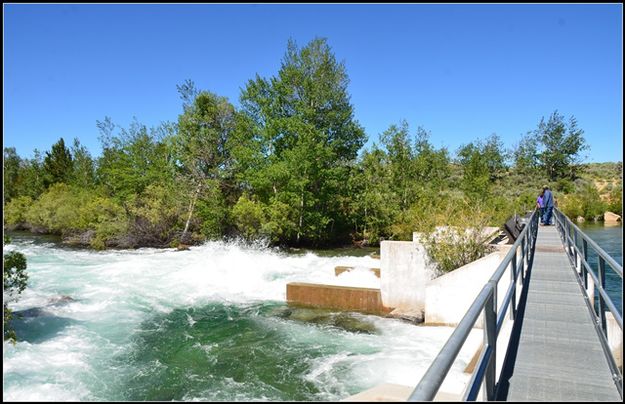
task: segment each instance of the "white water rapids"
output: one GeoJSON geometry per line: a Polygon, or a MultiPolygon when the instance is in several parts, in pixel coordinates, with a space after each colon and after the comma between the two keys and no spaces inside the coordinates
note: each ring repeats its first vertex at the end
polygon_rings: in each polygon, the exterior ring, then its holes
{"type": "MultiPolygon", "coordinates": [[[[376,332],[371,334],[350,332],[342,329],[286,319],[266,314],[265,304],[283,306],[288,282],[308,282],[378,288],[380,280],[365,268],[379,267],[379,261],[369,257],[321,257],[313,253],[290,255],[272,249],[252,248],[235,243],[213,242],[184,251],[150,249],[100,252],[62,248],[50,243],[39,244],[27,239],[14,242],[4,248],[25,253],[28,264],[29,284],[17,303],[11,305],[14,311],[27,313],[17,328],[19,341],[14,345],[4,342],[3,379],[3,400],[16,401],[110,400],[123,399],[151,400],[166,397],[188,400],[257,400],[296,397],[308,397],[317,400],[339,400],[382,383],[392,383],[414,386],[453,331],[450,327],[424,327],[382,317],[359,315],[354,316],[375,326],[376,332]],[[198,313],[201,307],[215,307],[219,310],[238,309],[242,321],[268,333],[287,352],[294,355],[293,363],[300,367],[297,379],[310,386],[304,396],[290,396],[262,375],[249,375],[242,363],[243,377],[225,376],[202,365],[189,374],[160,359],[138,364],[138,338],[145,334],[150,321],[171,322],[176,310],[185,310],[182,334],[187,338],[199,338],[192,331],[201,318],[198,313]],[[168,367],[173,379],[154,380],[159,389],[174,379],[181,387],[169,396],[133,387],[136,380],[164,377],[158,367],[168,367]],[[356,270],[334,276],[336,265],[355,266],[356,270]],[[243,385],[257,377],[263,381],[252,386],[243,385]],[[57,302],[61,296],[69,296],[66,302],[57,302]],[[212,388],[202,388],[210,379],[212,388]]],[[[197,350],[185,359],[190,363],[200,354],[213,364],[226,352],[220,349],[235,349],[226,336],[211,344],[194,344],[197,350]]],[[[462,371],[474,352],[462,350],[443,389],[454,390],[469,378],[462,371]]],[[[262,372],[279,372],[282,380],[289,380],[289,365],[275,369],[268,365],[262,372]]],[[[469,338],[472,346],[483,337],[474,331],[469,338]]],[[[255,342],[255,355],[263,351],[262,343],[255,342]]],[[[252,341],[256,331],[246,331],[252,341]]],[[[157,344],[153,350],[165,349],[157,344]]]]}

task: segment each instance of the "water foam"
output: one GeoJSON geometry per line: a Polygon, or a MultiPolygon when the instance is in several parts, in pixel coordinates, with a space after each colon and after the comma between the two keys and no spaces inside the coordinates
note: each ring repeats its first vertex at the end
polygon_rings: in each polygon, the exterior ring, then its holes
{"type": "MultiPolygon", "coordinates": [[[[199,306],[212,302],[241,305],[265,301],[284,301],[287,282],[309,282],[378,288],[379,281],[368,268],[379,266],[379,261],[369,257],[321,257],[313,253],[289,255],[277,250],[251,247],[238,243],[210,242],[186,251],[146,249],[99,252],[58,248],[50,244],[19,242],[7,247],[24,252],[28,261],[29,285],[18,302],[12,306],[15,311],[40,308],[45,315],[28,321],[48,321],[59,329],[54,333],[37,330],[33,323],[25,323],[33,335],[14,346],[6,343],[3,370],[5,379],[3,398],[7,400],[80,400],[109,399],[116,396],[110,390],[120,378],[128,377],[135,370],[124,368],[124,363],[111,368],[110,358],[125,351],[132,335],[139,331],[139,325],[155,313],[168,313],[177,308],[199,306]],[[334,266],[354,266],[355,270],[334,276],[334,266]],[[51,303],[60,296],[69,296],[72,300],[57,304],[51,303]]],[[[384,382],[413,385],[451,333],[450,327],[417,327],[394,320],[367,316],[382,332],[378,335],[357,334],[321,328],[311,334],[311,326],[278,319],[284,338],[319,347],[335,346],[334,353],[311,360],[307,378],[323,392],[318,399],[337,399],[384,382]],[[340,348],[332,339],[341,332],[340,348]]],[[[202,345],[202,350],[207,354],[219,347],[202,345]]],[[[187,325],[192,328],[197,320],[188,314],[187,325]]],[[[187,396],[190,400],[217,396],[187,396]]],[[[265,395],[261,390],[257,399],[265,395]]],[[[468,362],[468,356],[459,361],[468,362]]]]}

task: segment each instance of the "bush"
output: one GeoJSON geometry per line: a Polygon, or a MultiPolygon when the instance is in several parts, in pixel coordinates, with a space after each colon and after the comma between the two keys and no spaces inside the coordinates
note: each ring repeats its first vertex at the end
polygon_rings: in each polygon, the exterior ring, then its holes
{"type": "Polygon", "coordinates": [[[249,199],[248,195],[243,195],[238,200],[232,210],[232,217],[235,225],[240,234],[247,240],[252,240],[260,238],[263,236],[263,225],[267,220],[262,204],[258,202],[249,199]]]}
{"type": "Polygon", "coordinates": [[[26,213],[25,218],[32,225],[42,227],[51,233],[62,234],[67,231],[81,228],[79,215],[77,213],[77,209],[85,204],[89,197],[86,192],[71,188],[67,185],[63,183],[58,183],[52,185],[39,199],[32,204],[26,213]]]}
{"type": "Polygon", "coordinates": [[[9,202],[5,205],[4,212],[4,224],[13,227],[18,227],[27,221],[26,214],[33,202],[31,198],[27,196],[19,196],[21,197],[14,198],[9,202]]]}
{"type": "Polygon", "coordinates": [[[485,229],[493,218],[493,212],[486,209],[480,202],[468,203],[463,200],[447,206],[436,215],[436,222],[449,224],[444,227],[437,227],[432,231],[426,232],[421,236],[421,240],[428,254],[439,272],[443,273],[451,271],[478,259],[491,252],[491,248],[488,244],[488,237],[484,235],[485,229]]]}
{"type": "Polygon", "coordinates": [[[580,216],[588,220],[592,220],[603,215],[607,207],[606,203],[601,200],[599,193],[593,184],[585,184],[577,190],[574,194],[566,195],[559,200],[559,207],[567,216],[573,220],[580,216]]]}
{"type": "Polygon", "coordinates": [[[112,199],[107,197],[95,196],[79,209],[79,224],[81,229],[91,229],[96,232],[89,242],[90,246],[96,249],[103,249],[114,240],[123,236],[128,231],[128,221],[124,209],[112,199]]]}
{"type": "Polygon", "coordinates": [[[608,205],[608,210],[612,212],[622,216],[622,206],[623,208],[622,195],[623,190],[622,187],[622,183],[618,186],[611,190],[609,201],[610,201],[608,205]]]}

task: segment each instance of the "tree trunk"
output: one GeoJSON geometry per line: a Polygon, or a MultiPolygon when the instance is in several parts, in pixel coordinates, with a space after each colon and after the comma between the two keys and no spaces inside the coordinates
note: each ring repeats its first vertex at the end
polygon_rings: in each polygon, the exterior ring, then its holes
{"type": "Polygon", "coordinates": [[[304,200],[304,188],[302,185],[302,188],[300,200],[300,211],[298,228],[297,235],[297,239],[296,241],[299,246],[301,232],[303,223],[304,200]]]}
{"type": "Polygon", "coordinates": [[[190,201],[188,218],[187,219],[181,238],[181,242],[184,243],[186,242],[186,237],[192,216],[195,204],[199,195],[201,188],[201,184],[198,184],[198,185],[194,194],[190,201]]]}

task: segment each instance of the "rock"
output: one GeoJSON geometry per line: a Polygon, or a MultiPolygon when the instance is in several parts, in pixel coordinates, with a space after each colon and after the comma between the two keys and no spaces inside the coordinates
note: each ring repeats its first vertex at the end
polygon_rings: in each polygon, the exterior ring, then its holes
{"type": "Polygon", "coordinates": [[[185,244],[182,244],[182,243],[178,245],[177,248],[178,251],[183,251],[190,250],[189,246],[185,244]]]}
{"type": "Polygon", "coordinates": [[[581,216],[578,216],[576,220],[577,222],[581,223],[585,221],[585,218],[581,216]]]}
{"type": "Polygon", "coordinates": [[[417,324],[424,322],[424,310],[407,310],[396,308],[387,315],[387,317],[399,319],[405,321],[412,323],[417,324]]]}
{"type": "Polygon", "coordinates": [[[63,244],[71,245],[76,246],[76,245],[81,246],[86,246],[90,245],[91,241],[95,236],[95,230],[88,230],[86,231],[73,234],[66,236],[62,241],[63,244]]]}
{"type": "Polygon", "coordinates": [[[604,222],[611,223],[616,223],[621,221],[621,216],[616,214],[612,212],[606,211],[604,214],[604,222]]]}
{"type": "Polygon", "coordinates": [[[48,300],[48,305],[58,305],[67,304],[73,302],[77,301],[76,300],[69,296],[65,295],[60,295],[62,296],[54,297],[48,300]]]}

